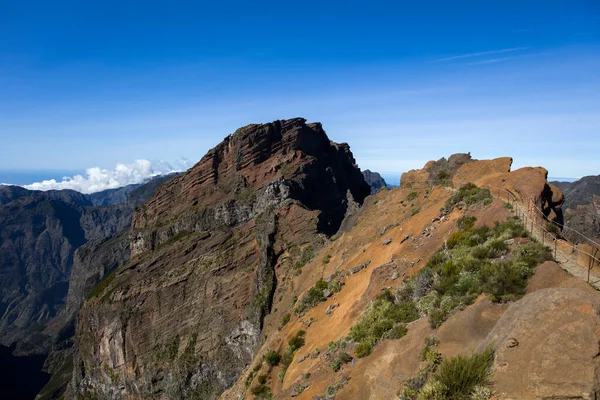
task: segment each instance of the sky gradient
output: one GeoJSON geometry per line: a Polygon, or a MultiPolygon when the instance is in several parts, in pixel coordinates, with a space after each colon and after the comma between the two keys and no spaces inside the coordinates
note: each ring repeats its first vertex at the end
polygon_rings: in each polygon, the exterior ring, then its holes
{"type": "Polygon", "coordinates": [[[311,121],[321,121],[331,140],[349,142],[361,168],[384,172],[399,172],[421,167],[426,161],[459,152],[471,152],[475,158],[514,157],[514,167],[543,165],[552,176],[575,177],[600,173],[600,5],[597,1],[491,2],[335,2],[152,2],[45,2],[31,1],[0,5],[0,170],[83,170],[90,167],[113,168],[118,163],[130,164],[140,159],[175,161],[182,158],[196,161],[236,128],[247,124],[301,116],[311,121]]]}

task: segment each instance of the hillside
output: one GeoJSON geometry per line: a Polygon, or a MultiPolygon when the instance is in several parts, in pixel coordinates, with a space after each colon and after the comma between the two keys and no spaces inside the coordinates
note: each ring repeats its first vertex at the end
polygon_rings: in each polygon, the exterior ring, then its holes
{"type": "Polygon", "coordinates": [[[546,181],[547,171],[541,167],[511,170],[512,159],[475,160],[465,153],[441,159],[402,175],[402,188],[380,191],[372,196],[347,146],[330,142],[320,124],[294,119],[240,128],[211,151],[193,168],[161,187],[135,214],[129,238],[132,259],[91,290],[77,321],[73,379],[66,398],[209,398],[236,399],[253,398],[344,399],[391,398],[414,399],[465,398],[488,399],[495,393],[498,398],[594,398],[598,390],[597,364],[600,297],[588,284],[567,274],[515,215],[533,205],[559,224],[562,220],[563,192],[546,181]],[[468,363],[478,374],[460,378],[455,369],[468,363]]]}

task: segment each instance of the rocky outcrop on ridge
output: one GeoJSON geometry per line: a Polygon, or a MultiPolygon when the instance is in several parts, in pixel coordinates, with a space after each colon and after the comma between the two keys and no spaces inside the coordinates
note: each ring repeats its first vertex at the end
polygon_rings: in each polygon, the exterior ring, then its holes
{"type": "Polygon", "coordinates": [[[74,378],[70,394],[76,397],[94,394],[102,398],[214,398],[237,380],[241,371],[253,358],[260,339],[265,316],[271,311],[273,301],[288,283],[279,279],[280,275],[300,271],[328,236],[336,232],[344,219],[370,192],[347,144],[331,143],[319,123],[307,124],[302,118],[242,127],[209,152],[191,169],[162,186],[135,214],[130,235],[131,261],[92,290],[92,298],[82,307],[77,326],[74,378]]]}
{"type": "Polygon", "coordinates": [[[362,173],[366,183],[371,187],[371,194],[376,193],[379,189],[383,188],[387,188],[386,182],[379,173],[370,171],[369,169],[362,171],[362,173]]]}

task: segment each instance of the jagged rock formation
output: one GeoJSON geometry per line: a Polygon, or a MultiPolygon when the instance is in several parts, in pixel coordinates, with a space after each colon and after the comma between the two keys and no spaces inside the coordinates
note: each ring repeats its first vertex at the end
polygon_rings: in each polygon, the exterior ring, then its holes
{"type": "Polygon", "coordinates": [[[272,309],[272,302],[288,286],[279,276],[301,268],[328,235],[335,233],[355,203],[361,203],[370,191],[354,161],[348,145],[330,142],[319,123],[307,124],[303,118],[242,127],[208,153],[193,168],[164,185],[135,214],[130,235],[131,262],[92,291],[93,297],[85,304],[78,320],[74,377],[71,395],[77,397],[93,394],[102,398],[213,398],[236,381],[241,371],[255,356],[265,317],[272,309]]]}
{"type": "MultiPolygon", "coordinates": [[[[574,230],[593,240],[600,240],[600,175],[585,177],[575,182],[551,182],[564,191],[565,225],[574,230]]],[[[563,235],[572,242],[577,244],[588,242],[579,235],[565,228],[563,235]]]]}
{"type": "Polygon", "coordinates": [[[379,189],[383,188],[387,188],[385,181],[379,173],[370,171],[369,169],[362,171],[362,173],[366,183],[371,187],[371,194],[375,194],[379,189]]]}
{"type": "Polygon", "coordinates": [[[504,157],[491,160],[473,160],[469,154],[459,154],[451,155],[447,161],[444,157],[437,161],[429,161],[422,169],[410,171],[402,175],[401,188],[420,188],[437,184],[446,185],[453,184],[456,188],[469,182],[481,185],[491,186],[493,190],[507,190],[528,202],[530,200],[534,206],[541,210],[546,217],[559,225],[563,225],[563,215],[562,206],[564,202],[564,195],[559,188],[547,182],[548,173],[546,169],[539,167],[534,168],[530,167],[524,168],[511,172],[512,158],[504,157]]]}
{"type": "MultiPolygon", "coordinates": [[[[448,159],[442,158],[437,161],[429,161],[422,169],[409,171],[403,174],[401,178],[401,187],[415,187],[424,185],[445,184],[451,183],[459,168],[464,164],[474,161],[469,153],[458,153],[450,156],[448,159]]],[[[509,163],[507,172],[510,168],[509,163]]]]}

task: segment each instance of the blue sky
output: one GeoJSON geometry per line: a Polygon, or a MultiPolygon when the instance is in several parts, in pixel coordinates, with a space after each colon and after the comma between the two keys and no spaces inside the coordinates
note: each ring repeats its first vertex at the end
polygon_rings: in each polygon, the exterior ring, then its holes
{"type": "Polygon", "coordinates": [[[455,152],[471,152],[475,158],[514,156],[515,166],[542,165],[549,169],[551,176],[575,177],[600,173],[600,4],[596,1],[516,1],[490,2],[484,1],[304,2],[136,2],[29,1],[0,3],[0,170],[80,170],[89,167],[113,168],[116,163],[131,163],[138,159],[175,161],[183,157],[194,161],[241,125],[299,116],[322,122],[332,140],[349,142],[361,168],[387,172],[401,172],[455,152]]]}

